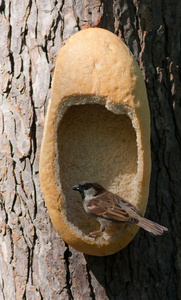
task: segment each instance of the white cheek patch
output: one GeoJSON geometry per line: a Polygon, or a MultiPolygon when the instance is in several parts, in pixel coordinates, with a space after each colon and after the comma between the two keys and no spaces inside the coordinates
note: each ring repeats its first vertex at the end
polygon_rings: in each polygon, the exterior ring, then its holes
{"type": "Polygon", "coordinates": [[[87,201],[93,198],[93,196],[94,198],[96,194],[96,190],[92,187],[90,189],[86,190],[84,190],[85,197],[86,201],[87,201]]]}

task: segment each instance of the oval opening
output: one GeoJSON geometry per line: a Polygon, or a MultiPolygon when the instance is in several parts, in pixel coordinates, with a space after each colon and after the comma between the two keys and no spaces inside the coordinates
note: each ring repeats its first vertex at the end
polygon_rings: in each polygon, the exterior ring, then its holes
{"type": "Polygon", "coordinates": [[[127,115],[123,114],[118,115],[106,109],[104,105],[98,104],[81,104],[70,106],[64,114],[60,122],[57,133],[59,173],[63,192],[65,196],[65,214],[68,221],[79,230],[86,234],[99,228],[99,223],[85,213],[83,208],[80,194],[72,190],[72,186],[88,179],[95,180],[111,191],[118,194],[131,202],[135,188],[137,172],[137,151],[136,134],[132,124],[131,120],[127,115]]]}

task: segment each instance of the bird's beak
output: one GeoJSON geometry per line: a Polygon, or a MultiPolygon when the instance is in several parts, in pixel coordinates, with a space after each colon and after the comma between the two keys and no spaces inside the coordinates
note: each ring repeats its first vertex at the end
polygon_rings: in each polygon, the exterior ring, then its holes
{"type": "Polygon", "coordinates": [[[72,189],[78,191],[80,191],[80,185],[75,185],[75,187],[74,185],[72,189]]]}

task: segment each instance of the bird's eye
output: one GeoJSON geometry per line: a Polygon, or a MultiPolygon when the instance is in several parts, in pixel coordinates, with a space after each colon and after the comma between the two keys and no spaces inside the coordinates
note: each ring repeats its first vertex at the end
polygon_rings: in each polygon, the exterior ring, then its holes
{"type": "Polygon", "coordinates": [[[85,190],[89,189],[89,185],[88,184],[84,184],[83,186],[84,190],[85,190]]]}

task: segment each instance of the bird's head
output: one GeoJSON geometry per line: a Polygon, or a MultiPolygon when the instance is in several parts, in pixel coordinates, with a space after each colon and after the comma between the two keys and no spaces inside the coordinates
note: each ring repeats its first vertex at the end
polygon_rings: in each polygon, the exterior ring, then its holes
{"type": "Polygon", "coordinates": [[[92,181],[84,181],[80,183],[74,186],[73,185],[73,190],[78,191],[79,191],[81,195],[83,200],[85,199],[88,200],[93,198],[105,192],[105,190],[101,185],[96,182],[92,181]]]}

